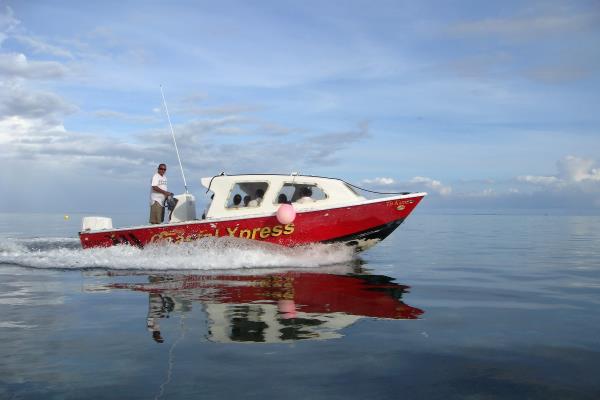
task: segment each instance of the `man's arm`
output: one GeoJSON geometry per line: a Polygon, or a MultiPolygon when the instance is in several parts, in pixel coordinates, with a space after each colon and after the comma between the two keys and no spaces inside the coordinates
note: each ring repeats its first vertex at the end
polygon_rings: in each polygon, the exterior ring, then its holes
{"type": "Polygon", "coordinates": [[[162,194],[168,197],[168,196],[173,195],[173,193],[168,191],[163,190],[157,186],[152,186],[152,188],[153,192],[157,192],[162,194]]]}

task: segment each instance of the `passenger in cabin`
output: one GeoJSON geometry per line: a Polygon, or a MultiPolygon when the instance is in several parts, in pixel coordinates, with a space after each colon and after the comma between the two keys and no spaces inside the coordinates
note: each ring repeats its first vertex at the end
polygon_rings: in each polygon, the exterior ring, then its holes
{"type": "Polygon", "coordinates": [[[239,208],[242,200],[242,198],[240,194],[236,194],[233,198],[233,204],[232,208],[239,208]]]}
{"type": "Polygon", "coordinates": [[[259,206],[262,202],[264,195],[264,190],[262,189],[257,189],[255,193],[256,197],[256,198],[252,200],[248,203],[248,207],[255,207],[259,206]]]}
{"type": "Polygon", "coordinates": [[[164,204],[166,197],[174,195],[167,190],[167,178],[165,175],[167,169],[166,164],[162,163],[158,165],[157,171],[152,178],[151,182],[150,199],[150,216],[149,220],[150,224],[159,224],[163,222],[164,218],[164,204]]]}
{"type": "Polygon", "coordinates": [[[248,207],[251,200],[251,197],[249,195],[245,195],[247,196],[244,196],[243,200],[244,204],[244,207],[248,207]]]}
{"type": "Polygon", "coordinates": [[[304,187],[301,192],[302,196],[302,197],[297,200],[297,203],[309,203],[314,202],[314,199],[312,197],[312,190],[308,187],[304,187]]]}
{"type": "Polygon", "coordinates": [[[280,193],[278,197],[278,204],[287,204],[288,202],[287,196],[283,193],[280,193]]]}

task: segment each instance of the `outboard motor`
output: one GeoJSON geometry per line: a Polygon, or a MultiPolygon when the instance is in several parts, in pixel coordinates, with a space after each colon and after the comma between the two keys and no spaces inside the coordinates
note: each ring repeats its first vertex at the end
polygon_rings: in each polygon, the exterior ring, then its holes
{"type": "Polygon", "coordinates": [[[177,222],[191,221],[196,219],[196,211],[195,198],[193,195],[186,193],[187,194],[182,194],[171,197],[168,198],[165,203],[167,207],[171,211],[169,221],[170,223],[177,222]],[[171,203],[173,208],[171,210],[171,206],[169,203],[169,198],[173,200],[171,203]]]}
{"type": "Polygon", "coordinates": [[[93,216],[83,217],[82,224],[82,231],[108,230],[113,229],[112,220],[111,218],[105,217],[93,216]]]}

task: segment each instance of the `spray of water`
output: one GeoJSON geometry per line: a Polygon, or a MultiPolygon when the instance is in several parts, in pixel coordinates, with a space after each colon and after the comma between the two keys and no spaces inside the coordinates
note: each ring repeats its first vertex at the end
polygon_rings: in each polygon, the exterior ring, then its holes
{"type": "Polygon", "coordinates": [[[278,268],[311,268],[350,262],[355,257],[352,249],[342,245],[332,245],[316,244],[291,248],[233,238],[207,238],[193,242],[175,245],[171,244],[147,246],[144,250],[130,246],[116,246],[107,248],[81,249],[77,239],[61,238],[35,238],[33,239],[4,239],[0,245],[0,264],[43,269],[73,269],[150,270],[175,270],[179,271],[278,268]]]}

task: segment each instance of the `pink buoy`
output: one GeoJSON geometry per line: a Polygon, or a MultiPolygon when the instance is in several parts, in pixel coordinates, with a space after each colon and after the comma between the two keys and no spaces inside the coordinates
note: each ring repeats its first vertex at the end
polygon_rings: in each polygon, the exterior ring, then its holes
{"type": "Polygon", "coordinates": [[[296,214],[296,213],[292,205],[288,204],[281,204],[278,209],[276,214],[277,218],[278,221],[282,224],[288,224],[294,221],[296,214]]]}

